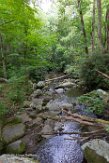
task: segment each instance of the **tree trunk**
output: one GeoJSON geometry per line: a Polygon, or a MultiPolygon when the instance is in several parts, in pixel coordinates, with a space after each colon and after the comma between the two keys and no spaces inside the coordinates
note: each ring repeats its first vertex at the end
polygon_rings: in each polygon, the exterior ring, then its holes
{"type": "Polygon", "coordinates": [[[79,16],[80,14],[81,25],[83,34],[85,46],[85,51],[87,55],[88,53],[88,48],[87,43],[87,39],[85,27],[84,21],[83,14],[81,6],[81,0],[77,0],[78,2],[79,16]]]}
{"type": "Polygon", "coordinates": [[[109,6],[108,4],[106,15],[106,51],[109,52],[109,6]]]}
{"type": "Polygon", "coordinates": [[[101,4],[101,0],[97,0],[98,16],[98,44],[101,51],[103,51],[102,37],[102,13],[101,4]]]}
{"type": "Polygon", "coordinates": [[[91,41],[92,47],[92,52],[94,52],[95,46],[95,0],[93,0],[93,9],[92,22],[92,37],[91,41]]]}
{"type": "Polygon", "coordinates": [[[4,78],[8,79],[7,78],[7,74],[6,65],[5,58],[3,50],[3,39],[1,34],[0,36],[1,48],[1,52],[2,62],[3,72],[4,78]]]}

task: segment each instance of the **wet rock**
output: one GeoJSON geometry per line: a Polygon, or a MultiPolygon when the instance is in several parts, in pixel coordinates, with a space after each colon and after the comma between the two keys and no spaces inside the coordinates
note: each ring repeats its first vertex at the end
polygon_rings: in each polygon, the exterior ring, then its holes
{"type": "Polygon", "coordinates": [[[98,139],[94,139],[96,140],[92,140],[86,143],[82,146],[83,151],[84,149],[84,154],[87,161],[87,163],[108,163],[109,161],[109,145],[106,141],[98,139]]]}
{"type": "Polygon", "coordinates": [[[2,134],[3,140],[5,143],[9,143],[14,141],[22,137],[25,133],[25,125],[21,123],[17,124],[7,124],[3,129],[2,134]]]}
{"type": "Polygon", "coordinates": [[[25,152],[26,146],[24,142],[21,141],[23,140],[19,140],[17,141],[12,143],[7,146],[6,151],[7,153],[14,154],[21,154],[25,152]]]}
{"type": "Polygon", "coordinates": [[[46,108],[51,112],[55,114],[59,114],[62,109],[65,109],[72,110],[73,106],[72,104],[67,102],[67,101],[64,102],[57,99],[56,100],[52,100],[47,104],[46,108]]]}
{"type": "Polygon", "coordinates": [[[20,157],[13,155],[3,155],[1,156],[0,157],[0,163],[40,163],[36,160],[34,160],[31,158],[24,157],[22,156],[23,157],[18,156],[20,157]]]}
{"type": "Polygon", "coordinates": [[[40,88],[41,89],[45,87],[45,82],[43,81],[39,81],[37,84],[37,88],[40,88]]]}
{"type": "Polygon", "coordinates": [[[64,93],[64,89],[62,88],[58,88],[60,89],[55,89],[55,92],[59,94],[63,94],[64,93]]]}

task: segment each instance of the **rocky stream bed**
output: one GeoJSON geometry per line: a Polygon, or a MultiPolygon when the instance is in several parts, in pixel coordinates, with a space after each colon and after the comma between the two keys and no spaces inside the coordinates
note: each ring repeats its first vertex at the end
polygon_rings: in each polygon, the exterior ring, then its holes
{"type": "MultiPolygon", "coordinates": [[[[78,107],[76,98],[82,94],[83,94],[83,91],[80,91],[80,87],[81,83],[79,80],[71,79],[58,79],[60,80],[45,83],[43,80],[34,85],[34,90],[28,100],[24,102],[24,106],[16,114],[13,119],[9,119],[4,125],[0,125],[0,152],[1,154],[0,159],[0,163],[30,163],[34,162],[38,163],[38,159],[40,163],[101,163],[105,163],[109,162],[109,144],[104,140],[96,139],[90,141],[86,143],[81,143],[80,139],[80,135],[76,134],[71,135],[67,134],[63,134],[63,132],[70,132],[75,131],[73,132],[81,131],[83,127],[76,122],[66,121],[63,118],[63,114],[66,114],[61,111],[66,108],[70,112],[74,113],[75,112],[86,114],[84,107],[78,107]],[[53,117],[58,115],[59,119],[58,121],[48,117],[53,117]],[[52,132],[56,132],[58,134],[53,135],[52,132]],[[10,154],[18,154],[18,156],[12,155],[10,154]],[[51,134],[46,135],[50,132],[51,134]],[[25,154],[25,156],[22,155],[25,154]]],[[[94,116],[93,114],[89,114],[89,116],[94,116]]]]}

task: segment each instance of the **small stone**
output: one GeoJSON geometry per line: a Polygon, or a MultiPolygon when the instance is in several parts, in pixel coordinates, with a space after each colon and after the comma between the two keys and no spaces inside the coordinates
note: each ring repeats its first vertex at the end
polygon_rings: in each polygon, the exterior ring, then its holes
{"type": "Polygon", "coordinates": [[[41,89],[45,87],[45,82],[43,81],[39,81],[37,84],[37,88],[40,88],[41,89]]]}
{"type": "Polygon", "coordinates": [[[35,90],[31,96],[33,98],[40,97],[42,94],[42,90],[40,89],[36,89],[38,90],[35,90]]]}
{"type": "Polygon", "coordinates": [[[24,101],[23,107],[26,108],[30,107],[31,101],[24,101]]]}

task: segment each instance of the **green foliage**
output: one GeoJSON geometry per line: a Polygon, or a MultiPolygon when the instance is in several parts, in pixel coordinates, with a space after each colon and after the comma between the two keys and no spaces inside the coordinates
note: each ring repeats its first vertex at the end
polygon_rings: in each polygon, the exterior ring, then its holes
{"type": "Polygon", "coordinates": [[[14,103],[22,104],[25,98],[26,93],[25,90],[25,86],[28,86],[24,84],[26,84],[26,78],[23,76],[19,77],[19,78],[15,76],[14,77],[10,79],[9,84],[9,90],[7,94],[7,96],[8,100],[13,102],[14,103]]]}
{"type": "Polygon", "coordinates": [[[102,114],[105,108],[105,105],[102,99],[101,99],[96,91],[92,91],[92,92],[85,94],[79,97],[78,96],[78,101],[80,104],[84,104],[88,109],[89,110],[92,112],[93,112],[98,115],[102,114]]]}
{"type": "Polygon", "coordinates": [[[109,80],[100,75],[95,71],[98,70],[104,73],[108,74],[109,72],[109,55],[107,54],[95,54],[97,55],[93,55],[88,58],[87,57],[81,67],[81,77],[84,81],[85,82],[88,89],[101,88],[109,89],[109,80]]]}
{"type": "Polygon", "coordinates": [[[6,115],[9,111],[3,102],[0,102],[0,121],[2,119],[4,115],[6,115]]]}

